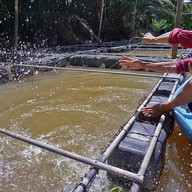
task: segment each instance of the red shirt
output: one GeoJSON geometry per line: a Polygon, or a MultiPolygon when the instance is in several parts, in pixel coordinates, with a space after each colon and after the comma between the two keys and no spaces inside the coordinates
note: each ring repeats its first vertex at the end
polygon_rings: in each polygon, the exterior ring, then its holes
{"type": "Polygon", "coordinates": [[[170,44],[175,46],[179,44],[181,44],[182,47],[187,48],[192,48],[192,31],[187,30],[183,30],[179,28],[176,28],[172,30],[169,35],[169,42],[170,44]]]}
{"type": "Polygon", "coordinates": [[[180,74],[185,72],[189,72],[189,64],[192,69],[192,58],[187,58],[185,59],[181,59],[183,60],[178,59],[175,64],[176,64],[177,75],[178,74],[180,74]]]}

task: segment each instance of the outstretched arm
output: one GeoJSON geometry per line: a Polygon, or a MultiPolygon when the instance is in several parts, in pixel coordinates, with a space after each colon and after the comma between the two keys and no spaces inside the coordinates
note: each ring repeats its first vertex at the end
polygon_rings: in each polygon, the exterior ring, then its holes
{"type": "Polygon", "coordinates": [[[151,107],[143,107],[141,110],[144,115],[148,117],[154,117],[160,115],[164,113],[169,112],[175,107],[190,103],[191,101],[192,103],[192,81],[189,81],[189,82],[184,88],[173,100],[159,104],[155,105],[151,107]]]}
{"type": "Polygon", "coordinates": [[[176,73],[181,74],[179,73],[187,72],[191,72],[192,74],[192,58],[188,58],[180,60],[176,60],[165,62],[161,62],[155,63],[142,61],[137,59],[125,56],[123,56],[121,61],[120,59],[118,64],[124,68],[124,70],[134,69],[132,70],[140,69],[144,69],[156,72],[176,73]]]}
{"type": "Polygon", "coordinates": [[[146,33],[142,39],[142,43],[146,44],[159,43],[168,43],[174,46],[178,45],[179,43],[182,47],[187,48],[192,48],[192,31],[188,30],[184,30],[180,28],[174,28],[172,31],[168,32],[156,37],[151,34],[152,33],[146,33]]]}
{"type": "Polygon", "coordinates": [[[161,35],[156,37],[151,34],[152,33],[147,33],[143,36],[142,41],[143,44],[148,44],[163,43],[169,43],[169,38],[170,32],[166,32],[168,33],[165,33],[161,35]]]}
{"type": "MultiPolygon", "coordinates": [[[[127,68],[124,70],[135,69],[145,69],[157,72],[175,72],[179,73],[184,72],[191,72],[192,74],[192,58],[188,58],[183,60],[179,60],[175,61],[167,62],[154,63],[142,61],[137,59],[124,56],[122,60],[119,61],[120,66],[124,66],[127,68]]],[[[150,117],[154,117],[162,114],[163,113],[171,111],[174,107],[178,106],[192,102],[192,81],[190,81],[185,87],[181,93],[171,101],[158,104],[153,106],[148,107],[144,107],[140,110],[145,116],[150,117]]]]}
{"type": "Polygon", "coordinates": [[[165,62],[161,62],[155,63],[142,61],[134,58],[126,57],[128,56],[123,56],[121,61],[120,59],[119,61],[119,65],[123,67],[125,71],[126,70],[132,69],[134,70],[139,69],[143,69],[150,70],[156,72],[160,72],[175,73],[177,72],[176,68],[175,61],[165,62]],[[127,68],[124,68],[125,67],[127,68]]]}

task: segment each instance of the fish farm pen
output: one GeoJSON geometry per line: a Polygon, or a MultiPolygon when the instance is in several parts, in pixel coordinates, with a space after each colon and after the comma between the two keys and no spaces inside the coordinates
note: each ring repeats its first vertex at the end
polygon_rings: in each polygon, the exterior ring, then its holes
{"type": "MultiPolygon", "coordinates": [[[[129,120],[124,124],[119,126],[116,133],[105,147],[98,159],[92,159],[67,151],[58,148],[0,128],[0,133],[4,134],[17,139],[71,159],[81,162],[90,166],[89,170],[77,184],[73,191],[78,192],[88,191],[99,170],[105,170],[108,174],[108,178],[118,182],[129,187],[132,192],[145,190],[150,191],[154,191],[158,184],[164,164],[165,158],[166,140],[173,130],[174,124],[173,114],[170,112],[157,117],[151,120],[143,116],[140,109],[145,106],[149,106],[170,100],[178,86],[182,84],[185,80],[186,74],[179,75],[166,73],[162,75],[153,73],[147,74],[142,70],[135,72],[123,72],[119,67],[118,62],[122,55],[126,55],[146,61],[154,62],[171,60],[170,57],[165,57],[157,53],[163,51],[170,50],[170,46],[162,44],[152,45],[142,45],[136,40],[132,42],[127,41],[82,45],[66,46],[54,48],[44,49],[36,51],[24,51],[0,52],[0,82],[5,83],[33,75],[37,72],[44,72],[52,70],[69,70],[89,72],[140,76],[155,77],[159,79],[152,89],[140,102],[129,120]],[[142,50],[149,51],[149,54],[142,54],[142,50]]],[[[189,48],[181,53],[181,58],[186,58],[192,56],[192,52],[189,48]]]]}

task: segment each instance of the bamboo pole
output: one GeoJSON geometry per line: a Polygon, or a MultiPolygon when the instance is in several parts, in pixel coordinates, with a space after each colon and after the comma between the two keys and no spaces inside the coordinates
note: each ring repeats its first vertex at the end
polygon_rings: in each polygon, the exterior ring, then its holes
{"type": "MultiPolygon", "coordinates": [[[[39,147],[47,150],[64,156],[82,162],[86,164],[91,165],[94,167],[85,175],[90,177],[84,177],[82,183],[81,181],[81,185],[78,185],[76,189],[73,191],[78,192],[83,192],[93,178],[97,173],[97,169],[102,169],[117,175],[121,176],[125,176],[129,179],[136,182],[141,183],[143,182],[143,176],[141,177],[138,175],[131,172],[127,171],[102,163],[103,162],[105,162],[114,149],[116,147],[127,132],[134,121],[137,117],[142,107],[145,106],[148,101],[151,97],[156,88],[159,86],[163,79],[161,79],[155,86],[142,104],[137,110],[136,112],[133,116],[128,122],[120,133],[115,139],[112,143],[102,155],[99,161],[93,160],[88,159],[79,155],[71,153],[70,152],[61,150],[46,144],[43,144],[39,142],[34,140],[11,132],[0,128],[0,132],[9,136],[39,147]]],[[[164,73],[164,77],[168,76],[164,73]]]]}
{"type": "MultiPolygon", "coordinates": [[[[162,129],[165,118],[165,114],[161,115],[159,122],[157,126],[154,134],[147,151],[141,164],[138,174],[144,176],[146,171],[152,155],[160,134],[161,130],[162,129]]],[[[178,79],[176,82],[175,80],[175,83],[168,100],[169,102],[172,98],[173,94],[177,88],[179,81],[178,79]]],[[[135,192],[139,191],[139,185],[137,183],[133,183],[132,188],[131,186],[130,192],[135,192]]]]}
{"type": "Polygon", "coordinates": [[[17,50],[18,46],[18,0],[15,0],[15,47],[17,50]]]}
{"type": "MultiPolygon", "coordinates": [[[[135,113],[131,118],[126,124],[123,128],[122,130],[117,136],[114,140],[108,147],[104,153],[103,153],[99,159],[99,161],[104,162],[107,160],[113,151],[118,145],[127,132],[138,116],[140,112],[142,107],[144,107],[152,96],[155,90],[156,90],[163,80],[163,79],[164,78],[160,79],[158,83],[154,86],[150,93],[145,100],[140,106],[135,113]]],[[[94,178],[97,173],[97,170],[94,168],[93,168],[87,173],[86,173],[82,180],[79,184],[73,191],[74,192],[84,192],[86,188],[89,184],[94,178]]],[[[164,74],[165,78],[167,75],[168,74],[164,74]]]]}
{"type": "Polygon", "coordinates": [[[135,181],[141,183],[143,182],[143,177],[136,174],[119,168],[109,165],[103,163],[96,160],[90,159],[80,155],[64,150],[62,150],[53,146],[49,145],[33,139],[29,138],[26,137],[1,128],[0,129],[0,133],[4,134],[11,137],[22,141],[33,145],[49,151],[55,153],[69,158],[80,162],[85,164],[93,166],[99,169],[105,170],[114,174],[120,176],[127,178],[133,181],[135,181]]]}
{"type": "Polygon", "coordinates": [[[136,20],[137,6],[137,0],[135,2],[134,10],[133,23],[133,36],[137,35],[136,34],[136,30],[135,32],[136,26],[136,20]]]}
{"type": "MultiPolygon", "coordinates": [[[[39,65],[23,64],[14,64],[14,66],[32,67],[36,68],[49,69],[63,70],[78,71],[88,72],[99,73],[109,74],[124,75],[137,76],[146,77],[161,78],[165,78],[165,76],[153,74],[136,73],[120,71],[104,70],[93,69],[83,68],[67,67],[57,67],[51,66],[39,65]]],[[[179,79],[179,77],[171,76],[166,76],[166,78],[177,79],[179,79]]]]}
{"type": "Polygon", "coordinates": [[[98,35],[98,39],[100,39],[101,30],[103,21],[103,17],[104,7],[104,0],[101,0],[101,8],[100,21],[99,30],[98,35]]]}
{"type": "MultiPolygon", "coordinates": [[[[180,27],[182,13],[183,5],[184,0],[177,0],[177,4],[176,13],[174,26],[175,28],[180,27]]],[[[172,49],[172,58],[176,58],[177,56],[177,46],[173,46],[172,49]]]]}
{"type": "Polygon", "coordinates": [[[103,16],[104,8],[105,4],[104,6],[104,0],[101,0],[101,7],[100,20],[99,28],[98,35],[98,39],[100,39],[101,30],[103,21],[103,16]]]}

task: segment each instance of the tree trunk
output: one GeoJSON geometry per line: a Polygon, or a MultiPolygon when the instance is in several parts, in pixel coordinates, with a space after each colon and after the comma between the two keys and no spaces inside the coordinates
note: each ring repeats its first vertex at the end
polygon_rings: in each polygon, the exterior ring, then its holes
{"type": "Polygon", "coordinates": [[[18,46],[18,0],[15,0],[15,47],[17,50],[18,46]]]}
{"type": "MultiPolygon", "coordinates": [[[[175,22],[174,27],[177,28],[175,27],[180,27],[182,13],[183,5],[183,0],[177,0],[177,6],[176,11],[175,22]]],[[[177,54],[177,46],[173,46],[172,51],[172,58],[176,58],[177,54]]]]}
{"type": "Polygon", "coordinates": [[[98,36],[98,41],[100,38],[101,31],[103,20],[103,16],[104,8],[105,4],[104,6],[104,0],[101,0],[101,8],[100,21],[99,29],[98,36]]]}

